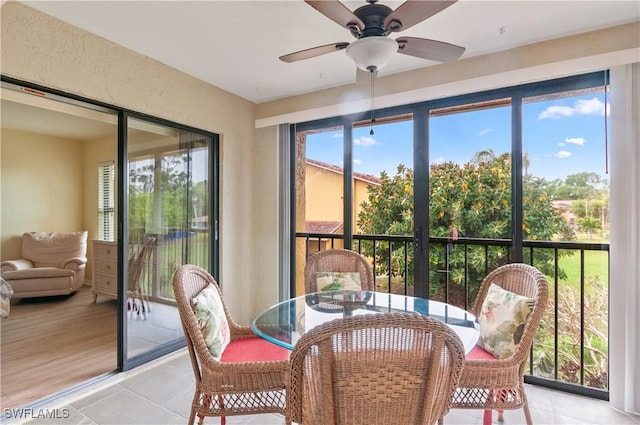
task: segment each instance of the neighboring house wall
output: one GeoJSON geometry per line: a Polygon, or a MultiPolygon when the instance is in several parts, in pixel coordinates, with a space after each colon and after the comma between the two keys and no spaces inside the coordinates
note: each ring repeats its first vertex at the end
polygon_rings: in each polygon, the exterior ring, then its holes
{"type": "Polygon", "coordinates": [[[24,232],[36,231],[49,232],[61,232],[86,230],[83,216],[84,188],[83,143],[29,132],[3,128],[1,134],[1,147],[2,153],[0,166],[1,198],[2,211],[1,218],[1,241],[0,254],[2,260],[21,258],[21,239],[24,232]]]}
{"type": "Polygon", "coordinates": [[[307,163],[306,168],[305,188],[306,210],[306,221],[326,221],[343,222],[343,174],[332,170],[307,163]]]}
{"type": "MultiPolygon", "coordinates": [[[[306,221],[328,221],[343,222],[343,191],[344,181],[342,168],[326,164],[306,162],[305,192],[306,202],[306,221]]],[[[353,225],[356,230],[357,216],[361,210],[361,204],[368,199],[368,186],[376,183],[372,181],[364,180],[356,175],[353,180],[353,225]]]]}
{"type": "Polygon", "coordinates": [[[352,210],[354,211],[353,224],[354,232],[361,233],[361,230],[357,226],[358,215],[362,209],[362,204],[364,201],[368,201],[369,189],[370,185],[378,185],[380,184],[372,181],[358,179],[354,179],[354,186],[353,201],[352,210]]]}

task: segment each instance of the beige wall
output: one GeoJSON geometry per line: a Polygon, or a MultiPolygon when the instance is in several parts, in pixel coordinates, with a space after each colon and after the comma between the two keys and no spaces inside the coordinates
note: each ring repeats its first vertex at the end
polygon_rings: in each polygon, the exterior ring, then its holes
{"type": "Polygon", "coordinates": [[[278,288],[282,278],[278,272],[278,265],[280,260],[279,245],[279,237],[289,230],[280,228],[278,202],[279,193],[278,189],[279,181],[278,132],[277,126],[256,130],[256,138],[254,163],[256,176],[255,190],[253,194],[255,207],[255,223],[251,249],[247,253],[243,261],[246,267],[254,267],[256,274],[255,279],[246,287],[250,293],[244,294],[247,300],[252,300],[252,307],[256,313],[279,301],[279,293],[278,288]]]}
{"type": "MultiPolygon", "coordinates": [[[[255,314],[256,298],[254,287],[259,276],[262,285],[277,286],[277,264],[263,264],[259,271],[253,261],[260,253],[255,250],[259,244],[255,239],[259,226],[264,239],[277,240],[277,228],[272,224],[262,229],[261,208],[255,196],[260,171],[271,170],[275,163],[262,164],[262,156],[269,155],[276,147],[274,143],[267,143],[257,157],[255,126],[255,104],[89,33],[41,13],[19,3],[6,2],[2,4],[1,17],[2,54],[0,58],[0,69],[4,75],[40,84],[49,87],[217,133],[221,135],[221,221],[220,225],[221,247],[221,282],[229,308],[238,322],[248,324],[250,317],[255,314]]],[[[269,187],[263,197],[276,201],[277,189],[269,187]]],[[[3,202],[3,214],[7,205],[3,202]]]]}
{"type": "Polygon", "coordinates": [[[1,186],[2,208],[1,221],[2,237],[0,255],[3,260],[8,259],[20,258],[22,233],[30,231],[59,232],[86,230],[83,216],[84,184],[83,155],[82,142],[69,140],[27,132],[3,128],[1,134],[1,186]]]}

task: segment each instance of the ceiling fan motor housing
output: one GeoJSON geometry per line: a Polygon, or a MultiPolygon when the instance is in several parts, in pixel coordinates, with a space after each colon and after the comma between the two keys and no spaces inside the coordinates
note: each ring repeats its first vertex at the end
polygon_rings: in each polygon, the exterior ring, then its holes
{"type": "Polygon", "coordinates": [[[426,1],[406,0],[393,11],[389,6],[380,4],[375,0],[366,0],[367,4],[352,11],[339,0],[303,0],[309,5],[342,27],[349,30],[356,41],[351,43],[342,42],[328,44],[298,51],[279,57],[283,62],[293,62],[318,56],[345,49],[348,56],[355,62],[359,69],[373,73],[386,64],[395,52],[422,59],[440,62],[446,62],[458,59],[465,51],[464,47],[439,41],[417,37],[405,36],[394,40],[388,37],[391,33],[403,31],[429,18],[456,3],[459,0],[448,0],[426,1]]]}
{"type": "MultiPolygon", "coordinates": [[[[358,39],[373,36],[387,36],[390,32],[384,25],[385,18],[394,11],[391,8],[385,5],[374,3],[359,7],[353,13],[365,24],[365,28],[361,30],[355,25],[350,27],[352,35],[358,39]]],[[[402,26],[399,22],[394,20],[393,23],[397,22],[400,27],[402,26]]],[[[397,29],[396,25],[393,30],[397,29]]]]}

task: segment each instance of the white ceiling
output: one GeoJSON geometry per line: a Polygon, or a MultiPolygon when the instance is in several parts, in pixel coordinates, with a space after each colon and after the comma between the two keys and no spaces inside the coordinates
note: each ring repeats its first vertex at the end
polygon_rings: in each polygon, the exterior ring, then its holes
{"type": "MultiPolygon", "coordinates": [[[[355,66],[343,51],[288,64],[277,59],[284,54],[329,43],[354,41],[350,33],[300,0],[275,1],[24,1],[29,5],[46,13],[254,102],[259,103],[355,82],[355,66]]],[[[397,35],[429,38],[467,47],[463,58],[495,52],[546,40],[640,20],[640,4],[637,0],[607,1],[584,0],[544,1],[505,0],[501,1],[461,0],[435,16],[397,35]]],[[[436,64],[397,53],[388,65],[379,72],[382,76],[436,64]]],[[[363,5],[365,1],[344,1],[351,10],[363,5]]],[[[380,1],[394,10],[402,1],[380,1]]]]}

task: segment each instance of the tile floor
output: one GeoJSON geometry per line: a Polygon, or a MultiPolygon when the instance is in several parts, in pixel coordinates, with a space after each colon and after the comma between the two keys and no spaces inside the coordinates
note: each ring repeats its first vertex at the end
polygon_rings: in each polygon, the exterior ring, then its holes
{"type": "MultiPolygon", "coordinates": [[[[88,386],[81,391],[61,397],[47,403],[34,404],[31,410],[23,410],[15,413],[22,415],[22,419],[4,410],[0,422],[8,424],[50,425],[64,424],[135,425],[186,424],[189,414],[189,408],[193,393],[193,375],[188,355],[185,349],[130,371],[107,378],[101,382],[88,386]]],[[[640,424],[640,417],[619,412],[613,409],[605,402],[528,385],[527,389],[533,418],[535,425],[572,424],[626,425],[640,424]]],[[[285,423],[283,416],[274,414],[230,417],[226,420],[229,425],[280,425],[285,423]]],[[[445,418],[445,424],[462,425],[482,424],[482,411],[470,410],[452,410],[445,418]]],[[[524,424],[523,410],[505,411],[505,425],[524,424]]],[[[219,418],[205,418],[205,424],[220,424],[219,418]]],[[[494,423],[498,422],[494,414],[494,423]]]]}

